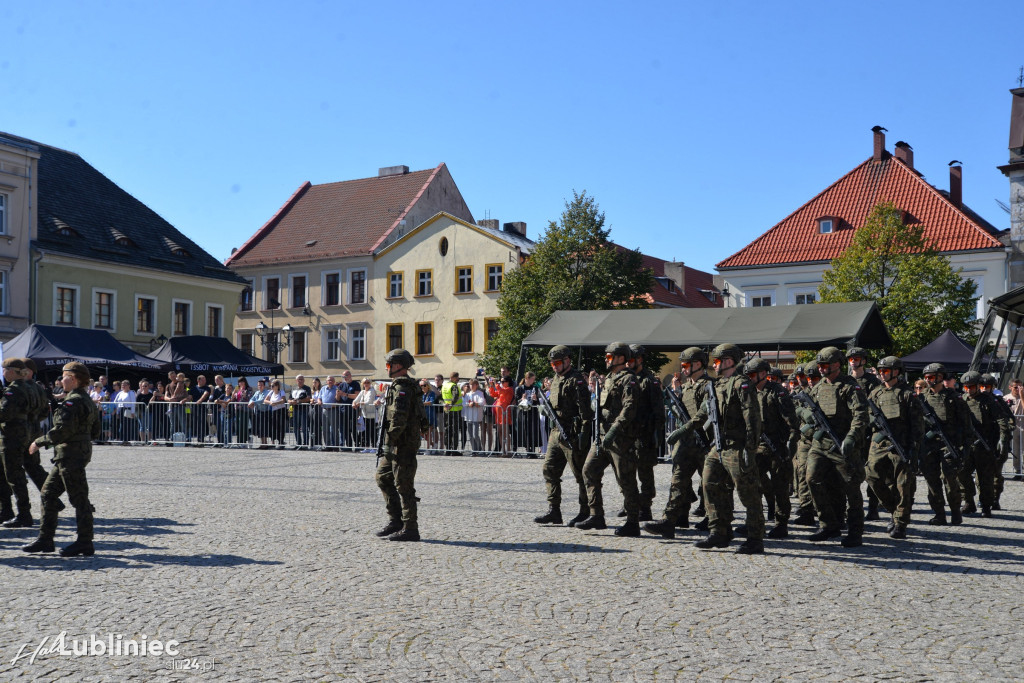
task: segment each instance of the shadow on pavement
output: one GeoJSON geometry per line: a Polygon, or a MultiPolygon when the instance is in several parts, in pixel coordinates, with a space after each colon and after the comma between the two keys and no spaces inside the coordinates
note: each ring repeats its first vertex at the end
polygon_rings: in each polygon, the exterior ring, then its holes
{"type": "Polygon", "coordinates": [[[515,543],[436,540],[427,539],[422,541],[424,543],[475,548],[489,550],[548,553],[554,554],[567,553],[626,553],[631,551],[624,549],[612,549],[596,546],[565,543],[515,543]]]}
{"type": "MultiPolygon", "coordinates": [[[[178,530],[172,527],[192,527],[197,525],[190,523],[183,523],[167,518],[103,518],[97,517],[94,521],[95,533],[97,537],[102,536],[120,535],[133,536],[151,536],[165,534],[176,534],[187,533],[182,530],[178,530]]],[[[74,525],[74,515],[70,519],[70,523],[74,525]]]]}
{"type": "Polygon", "coordinates": [[[22,554],[0,558],[0,567],[9,567],[14,569],[73,570],[142,569],[172,565],[186,567],[233,567],[251,565],[279,565],[284,563],[277,561],[259,560],[236,555],[222,554],[177,555],[151,552],[125,553],[120,549],[110,549],[109,544],[96,543],[96,555],[89,557],[63,558],[58,555],[59,549],[63,544],[58,544],[58,552],[34,555],[22,554]]]}

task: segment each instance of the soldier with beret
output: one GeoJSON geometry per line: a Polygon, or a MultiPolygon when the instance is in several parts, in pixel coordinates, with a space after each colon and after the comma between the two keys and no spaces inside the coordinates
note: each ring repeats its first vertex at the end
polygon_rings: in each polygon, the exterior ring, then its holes
{"type": "MultiPolygon", "coordinates": [[[[30,442],[42,435],[41,423],[47,416],[49,412],[49,397],[44,387],[34,380],[37,365],[29,358],[21,358],[26,368],[23,372],[23,382],[29,398],[28,420],[29,438],[30,442]]],[[[37,489],[41,490],[47,476],[47,472],[41,464],[38,454],[30,454],[26,453],[25,466],[26,473],[37,489]]]]}

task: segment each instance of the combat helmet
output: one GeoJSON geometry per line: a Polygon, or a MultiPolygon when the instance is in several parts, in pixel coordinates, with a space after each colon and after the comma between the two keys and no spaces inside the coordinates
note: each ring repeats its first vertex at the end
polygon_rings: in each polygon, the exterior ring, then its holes
{"type": "Polygon", "coordinates": [[[715,347],[710,354],[710,359],[732,358],[738,364],[742,361],[744,354],[740,347],[731,343],[723,343],[715,347]]]}
{"type": "Polygon", "coordinates": [[[823,348],[819,351],[816,357],[816,364],[828,364],[836,362],[841,363],[845,361],[845,357],[842,351],[836,347],[832,346],[823,348]]]}
{"type": "Polygon", "coordinates": [[[707,364],[707,355],[700,347],[689,347],[680,353],[680,362],[700,362],[706,366],[707,364]]]}
{"type": "Polygon", "coordinates": [[[921,374],[926,375],[933,374],[937,375],[942,374],[944,377],[948,375],[947,371],[944,365],[940,363],[936,362],[928,364],[923,370],[921,374]]]}
{"type": "Polygon", "coordinates": [[[997,382],[993,374],[987,373],[982,373],[981,376],[980,384],[984,386],[995,386],[997,382]]]}
{"type": "Polygon", "coordinates": [[[628,361],[632,358],[632,353],[629,345],[623,342],[612,342],[605,349],[605,355],[622,356],[628,361]]]}
{"type": "Polygon", "coordinates": [[[869,360],[869,355],[865,349],[859,346],[855,346],[848,349],[846,353],[846,358],[858,357],[862,358],[866,361],[869,360]]]}
{"type": "Polygon", "coordinates": [[[960,379],[961,384],[965,386],[977,385],[982,383],[982,376],[979,372],[971,370],[963,374],[960,379]]]}
{"type": "Polygon", "coordinates": [[[769,377],[774,381],[780,383],[784,380],[784,375],[781,369],[773,366],[769,371],[769,377]]]}
{"type": "Polygon", "coordinates": [[[553,361],[564,358],[570,357],[570,348],[564,345],[556,345],[548,352],[548,360],[553,361]]]}
{"type": "Polygon", "coordinates": [[[770,364],[764,358],[756,357],[749,360],[745,365],[744,373],[747,374],[757,373],[763,371],[770,372],[770,364]]]}
{"type": "Polygon", "coordinates": [[[395,348],[386,355],[385,360],[387,364],[397,363],[401,365],[405,368],[411,367],[414,363],[414,358],[407,350],[400,348],[395,348]]]}
{"type": "Polygon", "coordinates": [[[812,365],[807,368],[806,373],[806,377],[821,379],[822,375],[820,371],[816,365],[812,365]]]}
{"type": "Polygon", "coordinates": [[[643,345],[636,343],[629,345],[633,358],[637,358],[644,357],[646,353],[646,349],[643,345]]]}
{"type": "Polygon", "coordinates": [[[903,371],[904,367],[902,360],[898,357],[894,356],[886,356],[879,361],[876,366],[878,370],[886,369],[890,369],[903,371]]]}

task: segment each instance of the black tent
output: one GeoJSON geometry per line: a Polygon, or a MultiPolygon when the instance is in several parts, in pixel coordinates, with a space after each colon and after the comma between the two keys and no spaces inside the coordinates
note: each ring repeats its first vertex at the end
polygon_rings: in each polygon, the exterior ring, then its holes
{"type": "Polygon", "coordinates": [[[129,370],[137,374],[149,374],[168,370],[168,365],[135,352],[118,341],[107,331],[58,326],[50,326],[34,324],[3,345],[3,357],[29,357],[38,365],[40,376],[58,374],[64,364],[74,361],[82,362],[92,369],[101,369],[105,371],[110,369],[129,370]]]}
{"type": "Polygon", "coordinates": [[[213,337],[192,335],[173,337],[148,356],[155,361],[166,364],[170,368],[187,374],[208,372],[238,376],[265,375],[283,375],[284,369],[282,364],[261,360],[237,348],[228,340],[222,337],[213,337]]]}
{"type": "Polygon", "coordinates": [[[940,336],[924,347],[917,351],[902,358],[906,370],[920,371],[930,363],[942,363],[950,373],[964,373],[970,368],[975,349],[947,329],[940,336]]]}

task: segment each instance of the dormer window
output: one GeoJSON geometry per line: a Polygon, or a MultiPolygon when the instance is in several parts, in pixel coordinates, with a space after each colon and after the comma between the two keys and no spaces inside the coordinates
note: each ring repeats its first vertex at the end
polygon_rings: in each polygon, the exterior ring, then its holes
{"type": "Polygon", "coordinates": [[[134,246],[134,242],[126,235],[114,227],[110,227],[109,230],[114,243],[122,247],[129,247],[134,246]]]}
{"type": "Polygon", "coordinates": [[[819,234],[831,234],[834,229],[834,219],[830,218],[821,218],[818,220],[819,234]]]}

